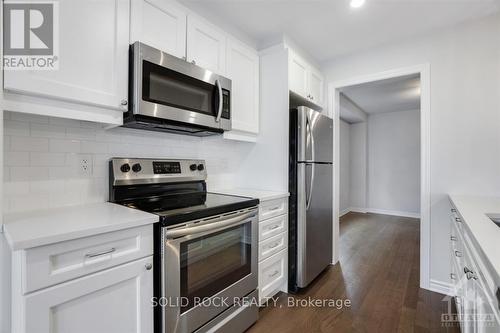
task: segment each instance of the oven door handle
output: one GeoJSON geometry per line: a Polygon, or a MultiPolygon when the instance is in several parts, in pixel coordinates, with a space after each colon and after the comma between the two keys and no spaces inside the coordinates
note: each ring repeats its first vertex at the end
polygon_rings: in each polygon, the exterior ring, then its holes
{"type": "Polygon", "coordinates": [[[235,226],[248,222],[247,220],[256,216],[258,214],[254,211],[247,213],[230,218],[217,222],[210,223],[199,225],[190,226],[178,228],[166,231],[166,235],[169,239],[182,237],[200,233],[213,230],[235,226]]]}
{"type": "Polygon", "coordinates": [[[223,104],[223,95],[222,88],[219,82],[220,81],[216,79],[215,81],[215,85],[217,89],[218,93],[218,110],[217,115],[215,121],[218,122],[219,122],[222,114],[223,104]]]}

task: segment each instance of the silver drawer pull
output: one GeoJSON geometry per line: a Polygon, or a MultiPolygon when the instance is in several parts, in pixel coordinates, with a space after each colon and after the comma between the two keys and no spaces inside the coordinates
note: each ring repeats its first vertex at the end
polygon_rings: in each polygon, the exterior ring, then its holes
{"type": "Polygon", "coordinates": [[[462,253],[459,251],[455,250],[454,252],[455,252],[456,257],[462,257],[462,253]]]}
{"type": "Polygon", "coordinates": [[[276,271],[269,275],[269,277],[273,277],[277,275],[278,273],[279,275],[279,271],[277,269],[276,271]]]}
{"type": "Polygon", "coordinates": [[[278,206],[276,207],[270,208],[269,211],[273,211],[277,210],[281,208],[282,207],[278,206]]]}
{"type": "Polygon", "coordinates": [[[450,273],[450,276],[451,280],[456,280],[456,275],[454,273],[450,273]]]}
{"type": "Polygon", "coordinates": [[[455,220],[456,222],[461,223],[462,222],[460,218],[456,217],[455,220]]]}
{"type": "Polygon", "coordinates": [[[278,243],[275,243],[271,246],[269,246],[269,249],[273,249],[279,246],[280,244],[280,242],[276,242],[278,243]]]}
{"type": "Polygon", "coordinates": [[[457,237],[453,236],[451,236],[450,239],[452,241],[457,241],[457,237]]]}
{"type": "Polygon", "coordinates": [[[111,249],[104,251],[96,253],[90,253],[85,255],[86,258],[92,258],[108,254],[115,252],[116,250],[115,248],[111,248],[111,249]]]}
{"type": "Polygon", "coordinates": [[[280,227],[279,223],[278,225],[274,225],[273,227],[269,228],[269,230],[274,230],[280,227]]]}
{"type": "Polygon", "coordinates": [[[454,209],[453,207],[451,210],[452,213],[455,213],[456,211],[455,207],[454,209]]]}
{"type": "Polygon", "coordinates": [[[474,279],[475,280],[479,279],[478,278],[476,274],[471,270],[467,267],[464,267],[464,273],[465,273],[468,280],[474,279]]]}

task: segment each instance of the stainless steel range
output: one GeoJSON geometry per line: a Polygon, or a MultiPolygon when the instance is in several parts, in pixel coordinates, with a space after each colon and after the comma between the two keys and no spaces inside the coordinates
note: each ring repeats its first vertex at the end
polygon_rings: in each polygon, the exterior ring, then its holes
{"type": "Polygon", "coordinates": [[[110,161],[110,201],[159,215],[159,222],[155,229],[155,305],[155,332],[243,332],[258,319],[257,296],[257,247],[258,199],[207,193],[205,180],[207,176],[204,160],[167,160],[115,158],[110,161]]]}

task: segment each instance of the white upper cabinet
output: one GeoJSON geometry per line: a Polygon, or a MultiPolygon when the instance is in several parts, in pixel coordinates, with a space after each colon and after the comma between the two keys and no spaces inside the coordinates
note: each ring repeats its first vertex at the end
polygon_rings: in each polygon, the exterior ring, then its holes
{"type": "MultiPolygon", "coordinates": [[[[47,97],[53,99],[119,110],[127,110],[128,86],[129,14],[130,8],[128,0],[80,0],[76,1],[66,0],[59,0],[59,70],[15,71],[4,71],[4,88],[9,91],[35,96],[47,97]]],[[[63,114],[60,116],[72,116],[63,114]]]]}
{"type": "Polygon", "coordinates": [[[323,86],[324,84],[322,75],[317,71],[313,68],[311,66],[309,73],[308,79],[309,93],[309,97],[312,101],[312,102],[317,104],[322,105],[323,101],[323,86]]]}
{"type": "Polygon", "coordinates": [[[290,90],[302,96],[306,96],[308,73],[307,66],[306,62],[302,60],[299,56],[292,52],[289,52],[289,86],[290,90]]]}
{"type": "Polygon", "coordinates": [[[193,15],[189,15],[187,23],[187,60],[199,66],[212,71],[216,73],[224,75],[226,71],[226,35],[221,31],[212,25],[193,15]]]}
{"type": "Polygon", "coordinates": [[[227,43],[227,75],[232,81],[232,94],[231,103],[232,125],[232,131],[240,131],[257,134],[259,130],[259,56],[257,52],[238,41],[232,38],[228,38],[227,43]]]}
{"type": "Polygon", "coordinates": [[[289,49],[289,89],[295,93],[315,104],[321,106],[323,105],[323,90],[324,80],[319,70],[318,70],[294,52],[289,49]]]}
{"type": "Polygon", "coordinates": [[[186,26],[187,14],[182,8],[168,1],[162,0],[132,0],[131,15],[131,31],[130,42],[133,43],[139,41],[170,54],[180,58],[184,58],[186,54],[186,26]]]}

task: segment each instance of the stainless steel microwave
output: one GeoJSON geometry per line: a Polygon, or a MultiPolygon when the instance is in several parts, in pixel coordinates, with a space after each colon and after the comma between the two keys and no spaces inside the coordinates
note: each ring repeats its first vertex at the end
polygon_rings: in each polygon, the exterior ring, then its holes
{"type": "Polygon", "coordinates": [[[130,49],[129,98],[130,102],[129,109],[124,116],[124,127],[129,127],[150,130],[172,132],[200,136],[206,136],[224,132],[231,129],[231,80],[195,65],[139,42],[135,42],[130,49]]]}

